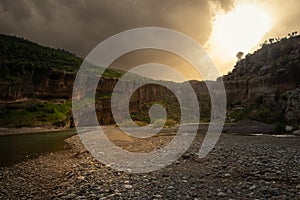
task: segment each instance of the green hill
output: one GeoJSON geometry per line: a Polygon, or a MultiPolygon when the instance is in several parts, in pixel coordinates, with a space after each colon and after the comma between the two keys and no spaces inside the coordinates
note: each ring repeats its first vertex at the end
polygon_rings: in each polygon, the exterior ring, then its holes
{"type": "MultiPolygon", "coordinates": [[[[19,38],[15,36],[11,36],[0,34],[0,68],[1,66],[0,75],[0,80],[5,81],[14,81],[19,79],[26,74],[26,71],[45,70],[49,69],[53,70],[57,70],[67,72],[76,72],[79,68],[83,61],[83,59],[79,57],[72,53],[66,51],[62,49],[56,49],[48,47],[43,46],[23,38],[19,38]]],[[[107,69],[103,75],[105,77],[121,77],[123,73],[119,70],[115,70],[107,69]]]]}
{"type": "Polygon", "coordinates": [[[74,72],[78,69],[82,62],[82,59],[73,54],[63,50],[46,47],[40,45],[31,41],[13,36],[9,36],[1,34],[0,37],[0,64],[1,68],[0,72],[0,76],[2,80],[14,80],[19,78],[24,75],[26,70],[47,69],[53,69],[62,70],[68,72],[74,72]]]}
{"type": "MultiPolygon", "coordinates": [[[[76,73],[83,61],[83,59],[71,53],[61,49],[57,49],[46,47],[22,38],[0,34],[0,100],[2,101],[0,104],[0,127],[21,127],[25,126],[29,127],[42,126],[68,126],[71,119],[71,106],[70,99],[73,83],[76,73]],[[14,102],[14,100],[20,100],[25,98],[25,101],[18,101],[14,102]]],[[[121,77],[124,72],[108,69],[104,72],[103,77],[121,77]]]]}
{"type": "MultiPolygon", "coordinates": [[[[69,126],[72,124],[71,109],[71,104],[72,90],[77,71],[84,60],[67,51],[43,46],[25,39],[1,34],[0,37],[0,74],[0,127],[34,127],[38,126],[47,127],[69,126]]],[[[106,69],[102,75],[98,87],[96,96],[97,106],[97,110],[99,114],[99,122],[102,124],[109,124],[113,123],[112,115],[110,111],[110,98],[114,87],[118,80],[124,73],[122,70],[106,69]]],[[[134,104],[135,110],[133,117],[136,120],[149,121],[146,110],[151,106],[151,102],[156,102],[154,91],[144,97],[145,103],[134,104]],[[144,112],[140,112],[142,108],[144,112]]],[[[129,73],[123,84],[126,89],[129,85],[128,82],[134,81],[145,80],[146,78],[133,73],[129,73]]],[[[90,70],[95,70],[95,73],[105,70],[93,65],[90,70]]],[[[160,96],[167,95],[163,89],[157,89],[160,96]]],[[[174,110],[173,106],[170,110],[174,110]]]]}

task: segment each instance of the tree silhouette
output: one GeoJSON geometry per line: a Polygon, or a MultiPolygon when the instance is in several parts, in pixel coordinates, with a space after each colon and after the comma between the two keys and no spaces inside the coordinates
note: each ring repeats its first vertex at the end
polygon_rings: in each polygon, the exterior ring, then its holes
{"type": "Polygon", "coordinates": [[[242,58],[244,54],[243,52],[238,52],[236,55],[237,59],[238,57],[238,62],[241,61],[242,58]]]}

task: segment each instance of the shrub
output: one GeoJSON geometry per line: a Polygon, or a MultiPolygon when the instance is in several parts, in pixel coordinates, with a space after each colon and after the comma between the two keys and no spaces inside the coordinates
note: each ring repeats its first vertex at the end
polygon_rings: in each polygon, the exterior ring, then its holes
{"type": "Polygon", "coordinates": [[[289,64],[288,67],[288,72],[290,77],[294,80],[296,84],[300,84],[300,75],[299,77],[300,71],[300,63],[291,63],[293,64],[289,64]]]}
{"type": "Polygon", "coordinates": [[[280,64],[283,66],[287,65],[290,59],[289,59],[288,55],[285,55],[282,57],[281,58],[280,64]]]}
{"type": "Polygon", "coordinates": [[[130,127],[134,127],[136,125],[133,121],[129,120],[125,120],[127,121],[122,121],[119,125],[123,127],[128,127],[126,128],[130,127]]]}
{"type": "Polygon", "coordinates": [[[285,133],[286,131],[285,127],[286,129],[286,124],[281,122],[277,122],[273,125],[275,125],[275,132],[279,134],[281,133],[285,133]]]}
{"type": "Polygon", "coordinates": [[[0,111],[0,125],[4,127],[32,127],[48,125],[60,126],[64,126],[69,119],[70,119],[71,103],[67,102],[62,104],[58,104],[51,102],[42,102],[31,101],[22,103],[9,106],[0,111]]]}
{"type": "Polygon", "coordinates": [[[163,119],[158,119],[154,121],[152,125],[154,128],[158,128],[164,126],[165,124],[165,120],[163,119]]]}
{"type": "Polygon", "coordinates": [[[256,105],[258,106],[262,105],[263,101],[263,97],[261,96],[257,96],[255,100],[256,105]]]}
{"type": "Polygon", "coordinates": [[[164,127],[174,127],[177,123],[175,120],[171,119],[167,119],[166,121],[163,119],[157,119],[157,121],[156,119],[152,125],[154,128],[158,128],[163,126],[164,127]]]}
{"type": "Polygon", "coordinates": [[[141,126],[146,126],[148,124],[146,122],[138,121],[134,121],[137,125],[143,127],[141,126]]]}
{"type": "Polygon", "coordinates": [[[280,57],[281,53],[281,51],[279,47],[277,46],[276,46],[272,48],[271,51],[271,56],[273,60],[275,60],[280,57]]]}
{"type": "Polygon", "coordinates": [[[149,125],[148,124],[148,123],[140,121],[135,121],[127,120],[122,122],[119,124],[119,125],[123,127],[133,127],[137,125],[142,127],[143,126],[149,125]]]}
{"type": "Polygon", "coordinates": [[[172,119],[167,119],[165,125],[165,127],[174,127],[177,123],[178,122],[172,119]]]}

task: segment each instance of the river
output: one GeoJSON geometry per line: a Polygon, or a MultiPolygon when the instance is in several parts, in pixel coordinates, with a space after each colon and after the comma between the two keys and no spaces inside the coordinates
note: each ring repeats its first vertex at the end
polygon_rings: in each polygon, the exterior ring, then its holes
{"type": "Polygon", "coordinates": [[[47,153],[64,150],[64,146],[65,144],[64,140],[69,137],[76,134],[76,130],[67,130],[69,131],[49,132],[14,135],[0,136],[0,165],[10,165],[28,159],[35,157],[44,153],[47,153]]]}

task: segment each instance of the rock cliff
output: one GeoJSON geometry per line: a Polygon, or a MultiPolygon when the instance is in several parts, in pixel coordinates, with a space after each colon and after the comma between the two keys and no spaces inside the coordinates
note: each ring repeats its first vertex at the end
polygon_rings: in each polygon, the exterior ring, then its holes
{"type": "Polygon", "coordinates": [[[231,111],[237,111],[234,109],[242,109],[249,108],[256,112],[260,112],[263,109],[268,109],[273,113],[282,114],[287,122],[294,124],[300,123],[299,107],[300,103],[299,99],[300,69],[300,36],[295,36],[288,38],[284,38],[275,42],[262,45],[262,48],[252,54],[248,54],[245,58],[238,62],[231,73],[223,77],[225,83],[228,101],[231,111]]]}
{"type": "MultiPolygon", "coordinates": [[[[294,125],[300,124],[300,36],[294,36],[263,45],[262,48],[253,53],[248,55],[237,63],[232,72],[223,77],[227,95],[228,107],[228,119],[232,121],[250,119],[271,123],[286,123],[294,125]]],[[[81,60],[72,54],[59,50],[55,50],[37,45],[20,39],[9,38],[8,41],[18,47],[17,49],[34,49],[35,56],[25,54],[20,62],[11,56],[7,56],[7,52],[11,54],[16,48],[7,51],[0,50],[1,77],[0,82],[1,116],[6,116],[9,109],[14,109],[10,102],[25,99],[37,99],[42,101],[60,102],[70,102],[72,95],[72,91],[77,69],[79,68],[81,60]],[[40,61],[43,57],[48,58],[46,64],[40,61]],[[22,66],[17,69],[13,66],[22,66]],[[63,101],[57,101],[57,99],[63,99],[63,101]],[[57,61],[53,59],[57,56],[57,61]]],[[[161,86],[157,84],[148,84],[139,88],[131,98],[130,107],[131,115],[134,120],[149,122],[148,110],[153,103],[159,103],[165,106],[169,117],[174,120],[180,120],[180,108],[175,95],[165,87],[161,86]]],[[[99,81],[96,97],[96,106],[99,122],[103,124],[113,124],[114,120],[111,111],[110,96],[122,73],[110,71],[99,81]]],[[[209,121],[210,115],[210,97],[205,82],[201,81],[189,81],[198,97],[202,121],[209,121]]],[[[121,87],[125,92],[130,85],[131,81],[121,81],[121,87]]],[[[185,92],[182,88],[183,83],[169,83],[175,85],[179,92],[185,92]]],[[[0,44],[6,44],[4,40],[1,35],[0,44]]],[[[19,111],[21,106],[16,106],[15,111],[19,111]]],[[[6,126],[1,121],[0,126],[6,126]]],[[[70,119],[69,115],[65,118],[70,119]]]]}

